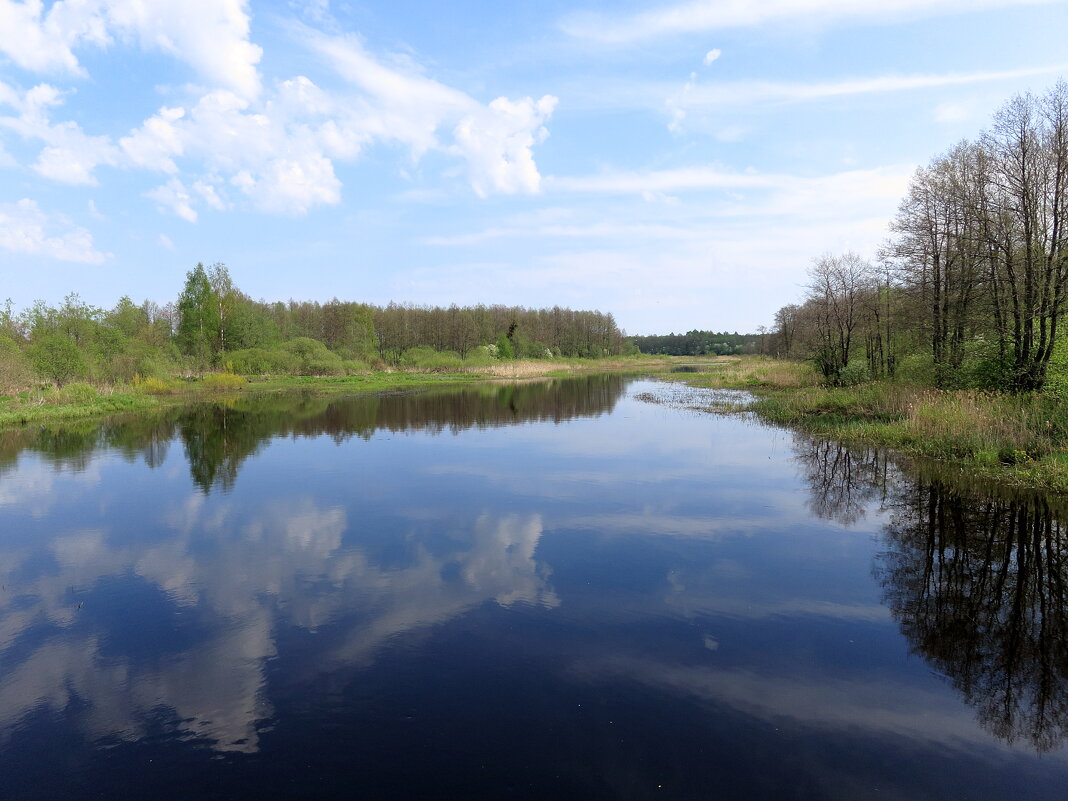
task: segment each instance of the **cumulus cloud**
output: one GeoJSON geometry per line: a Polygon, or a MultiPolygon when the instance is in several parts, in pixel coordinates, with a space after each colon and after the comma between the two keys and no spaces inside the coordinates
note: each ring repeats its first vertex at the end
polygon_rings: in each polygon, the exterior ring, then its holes
{"type": "Polygon", "coordinates": [[[371,56],[355,36],[329,36],[304,29],[303,35],[310,46],[324,57],[342,77],[363,93],[359,118],[342,119],[338,134],[346,131],[350,140],[386,139],[407,145],[416,161],[428,150],[439,148],[461,155],[468,161],[470,186],[480,197],[495,193],[538,192],[541,180],[531,150],[549,134],[545,126],[558,100],[549,94],[537,100],[529,97],[515,100],[500,96],[485,106],[468,95],[423,75],[415,65],[403,58],[390,65],[371,56]],[[453,145],[441,143],[440,132],[452,126],[453,145]]]}
{"type": "Polygon", "coordinates": [[[46,10],[41,0],[0,0],[0,51],[26,71],[86,75],[74,51],[87,45],[105,49],[118,41],[135,41],[144,49],[157,50],[189,63],[209,85],[225,87],[246,96],[255,96],[261,87],[257,67],[263,50],[249,41],[250,20],[246,0],[184,0],[180,3],[169,0],[58,0],[46,10]]]}
{"type": "Polygon", "coordinates": [[[49,84],[40,84],[21,94],[5,86],[0,86],[0,101],[16,110],[16,115],[0,116],[0,129],[8,129],[24,138],[40,140],[45,144],[32,168],[46,178],[71,185],[92,185],[97,182],[92,171],[101,164],[116,164],[120,155],[108,137],[87,135],[76,122],[53,124],[50,120],[51,109],[63,105],[64,93],[49,84]]]}
{"type": "Polygon", "coordinates": [[[107,256],[96,249],[90,232],[83,228],[70,225],[65,219],[44,213],[35,201],[25,198],[15,203],[0,203],[0,248],[17,254],[41,256],[64,261],[98,264],[106,260],[107,256]]]}
{"type": "MultiPolygon", "coordinates": [[[[264,93],[254,70],[244,69],[258,60],[239,46],[248,35],[243,3],[227,0],[212,12],[210,28],[228,32],[215,53],[217,86],[193,95],[191,102],[165,105],[124,136],[88,135],[75,121],[53,122],[69,94],[45,82],[23,92],[0,83],[0,104],[15,110],[0,117],[0,127],[43,146],[31,168],[48,179],[73,185],[95,185],[98,167],[145,170],[168,178],[146,194],[165,212],[194,223],[204,207],[222,211],[241,201],[263,212],[300,215],[317,206],[340,203],[342,186],[335,164],[357,160],[369,146],[380,143],[402,146],[415,164],[430,150],[464,159],[468,183],[477,196],[539,192],[541,179],[532,149],[545,139],[556,97],[498,98],[487,104],[429,77],[408,57],[371,55],[356,36],[332,36],[298,25],[295,34],[348,85],[328,91],[304,75],[278,82],[264,93]]],[[[149,15],[153,3],[86,1],[75,8],[72,0],[62,0],[49,10],[19,7],[43,29],[83,30],[70,20],[77,9],[105,21],[103,31],[135,31],[152,36],[155,46],[169,53],[189,35],[184,20],[198,16],[187,8],[179,21],[170,10],[158,19],[149,15]]],[[[188,54],[203,66],[210,58],[188,54]]],[[[97,37],[103,45],[111,41],[103,34],[97,37]]]]}
{"type": "Polygon", "coordinates": [[[484,197],[494,192],[509,193],[523,192],[535,193],[539,190],[541,177],[534,161],[532,147],[546,139],[548,132],[543,123],[550,117],[557,101],[556,97],[546,96],[537,101],[528,97],[514,102],[502,97],[462,119],[455,129],[456,149],[468,159],[472,187],[478,195],[484,197]]]}
{"type": "Polygon", "coordinates": [[[721,49],[713,49],[708,51],[704,57],[703,62],[705,66],[710,66],[714,62],[721,57],[722,53],[721,49]]]}

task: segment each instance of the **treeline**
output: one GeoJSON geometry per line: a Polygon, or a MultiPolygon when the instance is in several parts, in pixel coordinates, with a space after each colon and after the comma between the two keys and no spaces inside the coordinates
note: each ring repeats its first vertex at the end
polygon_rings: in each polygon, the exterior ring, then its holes
{"type": "Polygon", "coordinates": [[[685,356],[750,354],[759,352],[762,336],[758,334],[744,334],[695,330],[682,334],[633,336],[631,339],[639,351],[644,354],[685,356]]]}
{"type": "Polygon", "coordinates": [[[72,293],[58,307],[39,301],[21,313],[13,312],[10,300],[0,311],[0,394],[10,394],[41,378],[62,385],[74,379],[113,384],[216,370],[249,374],[339,375],[392,365],[439,368],[491,363],[500,359],[574,357],[597,358],[623,353],[626,343],[611,314],[562,308],[532,309],[497,305],[441,308],[393,304],[383,307],[334,299],[325,303],[311,301],[267,302],[254,300],[236,287],[225,265],[197,266],[189,272],[177,302],[161,305],[148,301],[138,305],[125,296],[110,310],[93,307],[72,293]]]}
{"type": "Polygon", "coordinates": [[[991,126],[974,141],[963,141],[916,171],[891,227],[891,234],[874,265],[854,254],[823,256],[811,267],[806,297],[777,311],[769,350],[782,356],[812,359],[828,383],[853,383],[864,378],[900,375],[929,379],[937,385],[1031,391],[1065,380],[1060,329],[1068,287],[1068,85],[1063,80],[1045,95],[1020,94],[995,113],[991,126]]]}

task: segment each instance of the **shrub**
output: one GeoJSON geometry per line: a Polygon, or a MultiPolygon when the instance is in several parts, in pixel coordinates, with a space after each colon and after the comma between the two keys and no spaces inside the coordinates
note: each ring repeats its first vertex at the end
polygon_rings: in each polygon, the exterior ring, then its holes
{"type": "Polygon", "coordinates": [[[840,370],[838,377],[838,384],[845,387],[854,386],[864,383],[870,382],[872,378],[870,370],[868,366],[865,362],[858,360],[852,360],[840,370]]]}
{"type": "Polygon", "coordinates": [[[1063,338],[1059,338],[1054,347],[1047,369],[1046,381],[1043,394],[1061,401],[1068,400],[1068,342],[1063,338]]]}
{"type": "Polygon", "coordinates": [[[9,338],[0,336],[0,395],[11,395],[28,387],[32,382],[33,378],[31,369],[17,343],[9,338]]]}
{"type": "Polygon", "coordinates": [[[79,381],[67,383],[62,392],[63,397],[68,401],[73,402],[90,402],[96,399],[100,395],[95,387],[85,382],[79,381]]]}
{"type": "Polygon", "coordinates": [[[301,359],[296,353],[280,348],[271,349],[265,348],[250,348],[230,352],[224,356],[228,369],[233,372],[244,375],[256,375],[289,374],[297,372],[301,364],[301,359]]]}
{"type": "Polygon", "coordinates": [[[230,389],[240,389],[247,383],[244,377],[231,373],[210,373],[202,377],[200,381],[201,386],[211,389],[227,390],[230,389]]]}
{"type": "Polygon", "coordinates": [[[496,360],[496,345],[484,345],[472,349],[467,354],[464,363],[467,366],[491,366],[496,360]]]}
{"type": "Polygon", "coordinates": [[[176,391],[177,387],[174,383],[159,377],[158,376],[135,376],[132,382],[133,387],[137,390],[147,394],[158,395],[169,394],[176,391]]]}
{"type": "Polygon", "coordinates": [[[497,357],[502,360],[510,360],[515,358],[515,354],[511,340],[505,334],[501,334],[496,343],[497,351],[497,357]]]}
{"type": "Polygon", "coordinates": [[[463,363],[456,351],[437,351],[430,347],[424,346],[417,346],[403,352],[400,359],[400,364],[407,367],[421,369],[442,371],[461,367],[463,363]]]}
{"type": "Polygon", "coordinates": [[[82,354],[72,339],[64,334],[51,334],[40,338],[33,343],[28,350],[29,357],[35,371],[41,376],[51,380],[60,386],[72,379],[86,375],[88,367],[82,354]]]}
{"type": "Polygon", "coordinates": [[[318,376],[325,375],[343,375],[346,371],[341,357],[329,350],[322,342],[306,337],[301,337],[286,343],[283,348],[297,358],[298,362],[295,370],[298,374],[318,376]]]}

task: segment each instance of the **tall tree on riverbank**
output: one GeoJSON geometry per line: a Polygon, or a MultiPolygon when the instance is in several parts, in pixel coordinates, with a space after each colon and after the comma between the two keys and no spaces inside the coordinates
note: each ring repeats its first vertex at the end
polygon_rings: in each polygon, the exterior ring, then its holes
{"type": "Polygon", "coordinates": [[[823,257],[811,273],[808,297],[799,314],[808,337],[797,337],[798,313],[784,308],[776,317],[775,346],[790,353],[795,342],[807,342],[806,354],[832,384],[849,362],[852,348],[860,344],[851,334],[857,299],[865,310],[863,342],[872,374],[891,373],[897,361],[894,349],[902,342],[926,341],[935,384],[947,387],[970,381],[971,385],[1027,391],[1043,388],[1068,296],[1068,83],[1061,81],[1043,97],[1027,94],[1014,97],[996,113],[991,128],[975,142],[962,142],[915,173],[891,227],[891,238],[880,255],[895,273],[878,282],[864,281],[847,291],[841,262],[852,257],[823,257]]]}
{"type": "Polygon", "coordinates": [[[213,345],[218,333],[221,319],[219,313],[218,298],[203,264],[199,263],[187,275],[186,282],[177,305],[179,318],[176,336],[176,340],[183,353],[194,358],[202,367],[211,363],[214,350],[213,345]]]}

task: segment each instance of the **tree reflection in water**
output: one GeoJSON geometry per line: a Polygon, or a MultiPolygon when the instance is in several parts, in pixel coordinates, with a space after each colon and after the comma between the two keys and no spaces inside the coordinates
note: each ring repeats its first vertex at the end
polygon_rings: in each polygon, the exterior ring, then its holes
{"type": "Polygon", "coordinates": [[[1025,742],[1041,753],[1059,746],[1068,736],[1068,614],[1065,603],[1068,574],[1068,512],[1039,494],[1001,494],[952,482],[928,472],[918,478],[904,475],[877,450],[852,451],[837,443],[797,439],[798,459],[809,482],[813,512],[848,525],[861,517],[866,504],[879,499],[890,515],[883,533],[887,549],[878,557],[874,572],[884,586],[884,599],[914,650],[957,688],[988,731],[1010,743],[1025,742]]]}
{"type": "Polygon", "coordinates": [[[339,444],[352,437],[369,439],[378,431],[427,431],[435,434],[537,421],[557,422],[609,413],[622,396],[629,380],[621,375],[600,375],[515,383],[488,382],[463,388],[389,395],[387,402],[382,395],[367,394],[353,396],[300,393],[236,395],[221,401],[205,402],[107,422],[89,421],[0,432],[0,475],[15,466],[22,451],[42,452],[59,469],[83,472],[94,450],[104,447],[120,450],[130,461],[141,458],[150,469],[161,465],[173,440],[182,441],[193,481],[206,494],[214,488],[226,492],[233,488],[242,465],[273,438],[330,436],[339,444]]]}

